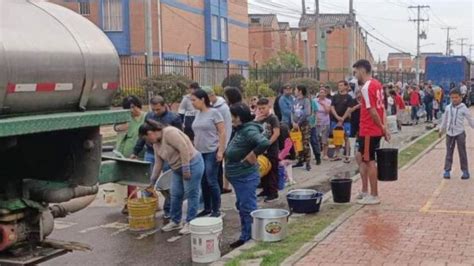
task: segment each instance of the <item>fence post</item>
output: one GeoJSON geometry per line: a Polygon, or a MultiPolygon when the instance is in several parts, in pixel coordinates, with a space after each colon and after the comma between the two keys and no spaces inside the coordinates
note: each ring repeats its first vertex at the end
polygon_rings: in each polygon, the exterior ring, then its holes
{"type": "Polygon", "coordinates": [[[243,70],[243,65],[240,65],[240,73],[242,77],[244,75],[243,70]]]}
{"type": "Polygon", "coordinates": [[[255,71],[256,75],[255,73],[256,77],[256,79],[257,81],[259,77],[258,74],[258,63],[256,63],[255,71]]]}
{"type": "Polygon", "coordinates": [[[194,60],[195,59],[191,58],[190,63],[191,63],[190,67],[191,73],[191,80],[195,81],[194,80],[194,60]]]}
{"type": "Polygon", "coordinates": [[[230,75],[230,61],[227,61],[226,72],[227,70],[227,77],[231,76],[230,75]]]}
{"type": "Polygon", "coordinates": [[[148,79],[149,75],[149,70],[148,72],[149,64],[147,54],[146,52],[144,56],[145,58],[145,75],[148,79]]]}

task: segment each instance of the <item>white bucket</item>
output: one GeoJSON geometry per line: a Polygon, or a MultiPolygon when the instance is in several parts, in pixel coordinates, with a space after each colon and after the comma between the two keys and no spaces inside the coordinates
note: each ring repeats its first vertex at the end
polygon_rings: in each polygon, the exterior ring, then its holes
{"type": "Polygon", "coordinates": [[[113,183],[107,183],[102,185],[99,188],[99,197],[102,199],[102,203],[106,206],[122,206],[126,202],[123,200],[127,198],[127,186],[117,184],[113,183]]]}
{"type": "Polygon", "coordinates": [[[196,263],[210,263],[216,261],[221,258],[220,244],[223,227],[223,223],[222,218],[217,218],[209,217],[207,218],[196,218],[190,222],[191,241],[192,257],[192,261],[196,263]]]}
{"type": "Polygon", "coordinates": [[[391,134],[393,134],[398,133],[397,116],[393,115],[394,116],[388,116],[387,119],[388,129],[391,134]]]}

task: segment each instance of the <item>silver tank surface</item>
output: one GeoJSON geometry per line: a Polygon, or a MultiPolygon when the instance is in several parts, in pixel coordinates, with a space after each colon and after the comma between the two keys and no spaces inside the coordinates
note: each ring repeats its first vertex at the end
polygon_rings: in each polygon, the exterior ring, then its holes
{"type": "Polygon", "coordinates": [[[118,55],[113,45],[104,33],[91,22],[75,12],[55,4],[39,0],[0,0],[0,115],[14,115],[28,113],[37,113],[101,109],[110,106],[114,94],[118,87],[120,64],[118,55]]]}

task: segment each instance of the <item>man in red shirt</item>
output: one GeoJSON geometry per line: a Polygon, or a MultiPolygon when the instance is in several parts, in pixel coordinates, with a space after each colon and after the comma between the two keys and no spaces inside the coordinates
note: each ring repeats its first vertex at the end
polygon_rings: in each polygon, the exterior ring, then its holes
{"type": "Polygon", "coordinates": [[[412,86],[412,92],[410,93],[410,97],[411,115],[412,123],[416,124],[417,125],[419,120],[418,113],[419,108],[421,104],[421,97],[419,91],[419,87],[417,86],[412,86]]]}
{"type": "Polygon", "coordinates": [[[371,65],[369,61],[363,59],[358,61],[353,65],[359,84],[362,84],[361,95],[362,93],[360,117],[360,130],[358,142],[359,148],[356,158],[359,164],[359,170],[362,180],[362,192],[357,196],[359,204],[369,205],[380,204],[378,196],[377,179],[377,169],[375,159],[376,149],[379,149],[381,137],[384,137],[389,142],[390,135],[386,128],[386,118],[384,102],[384,92],[381,83],[371,77],[371,65]],[[368,185],[370,181],[370,195],[368,192],[368,185]]]}

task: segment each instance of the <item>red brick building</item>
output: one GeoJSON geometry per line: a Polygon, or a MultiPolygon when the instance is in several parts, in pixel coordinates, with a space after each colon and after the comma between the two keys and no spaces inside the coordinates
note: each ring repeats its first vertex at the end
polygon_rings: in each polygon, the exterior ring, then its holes
{"type": "Polygon", "coordinates": [[[273,57],[275,57],[281,49],[281,41],[280,26],[276,14],[249,14],[249,52],[249,56],[251,59],[251,65],[260,64],[264,64],[273,57]]]}
{"type": "MultiPolygon", "coordinates": [[[[160,56],[159,33],[161,32],[162,55],[165,60],[187,60],[191,57],[197,62],[224,63],[228,62],[238,65],[248,65],[249,60],[248,45],[248,13],[247,0],[235,0],[231,1],[223,0],[161,0],[152,2],[153,51],[156,57],[160,56]],[[159,11],[161,14],[161,30],[158,26],[159,11]]],[[[52,0],[50,1],[69,8],[85,16],[102,29],[113,43],[122,57],[133,56],[143,56],[145,52],[145,26],[144,1],[128,0],[52,0]]]]}
{"type": "MultiPolygon", "coordinates": [[[[319,21],[320,34],[316,43],[315,14],[307,14],[302,16],[299,22],[299,27],[302,32],[307,32],[308,40],[308,66],[313,67],[316,65],[316,60],[319,60],[319,67],[322,72],[321,79],[329,79],[333,80],[345,78],[350,71],[350,64],[360,59],[366,59],[373,63],[375,62],[371,50],[363,33],[363,29],[356,21],[354,24],[353,48],[352,62],[349,61],[350,28],[352,24],[349,14],[320,14],[319,21]],[[317,50],[319,50],[319,55],[316,55],[317,50]],[[330,73],[325,76],[324,72],[330,73]],[[317,43],[319,49],[315,48],[317,43]]],[[[304,54],[305,46],[304,42],[300,42],[300,57],[304,58],[304,54]]]]}
{"type": "Polygon", "coordinates": [[[416,64],[409,53],[390,53],[388,54],[387,63],[387,71],[406,72],[412,72],[416,66],[416,64]]]}

